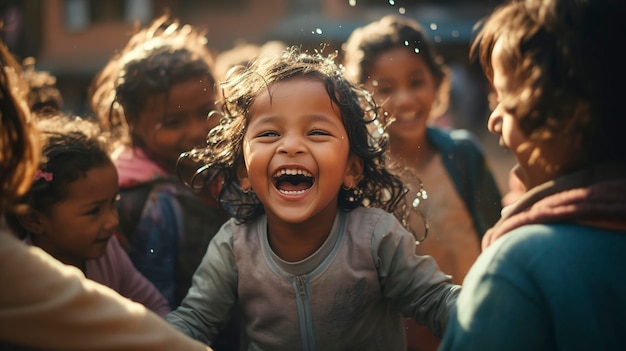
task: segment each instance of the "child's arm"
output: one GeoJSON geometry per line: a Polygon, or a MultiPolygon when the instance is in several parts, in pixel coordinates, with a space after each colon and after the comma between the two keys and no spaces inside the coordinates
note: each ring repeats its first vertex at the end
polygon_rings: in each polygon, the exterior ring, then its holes
{"type": "Polygon", "coordinates": [[[166,316],[167,321],[179,330],[197,340],[210,344],[220,330],[228,321],[230,317],[230,312],[237,299],[237,281],[238,277],[233,248],[233,239],[231,227],[235,225],[232,220],[225,224],[211,241],[207,251],[193,278],[192,286],[179,307],[166,316]]]}
{"type": "Polygon", "coordinates": [[[392,300],[406,317],[414,317],[418,323],[428,326],[436,336],[441,337],[446,327],[450,312],[454,305],[460,291],[460,286],[451,283],[450,277],[441,271],[432,257],[428,256],[420,256],[415,254],[415,238],[397,220],[393,215],[385,214],[378,221],[372,243],[372,252],[374,260],[378,263],[378,273],[383,292],[386,297],[392,300]]]}
{"type": "Polygon", "coordinates": [[[113,351],[152,350],[211,350],[204,345],[188,338],[167,325],[165,321],[139,304],[122,297],[111,289],[85,278],[78,269],[62,264],[37,247],[28,247],[6,232],[0,232],[0,239],[0,297],[0,340],[11,343],[39,349],[113,351]]]}

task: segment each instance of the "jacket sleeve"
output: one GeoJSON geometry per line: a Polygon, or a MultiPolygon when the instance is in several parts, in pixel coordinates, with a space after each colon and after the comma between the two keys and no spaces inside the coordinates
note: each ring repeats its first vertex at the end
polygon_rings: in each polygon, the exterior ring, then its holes
{"type": "Polygon", "coordinates": [[[417,323],[428,326],[437,337],[441,337],[446,327],[451,310],[453,309],[461,287],[451,283],[451,277],[441,271],[432,257],[415,255],[415,239],[397,220],[394,216],[385,213],[377,223],[372,245],[372,254],[374,260],[377,264],[379,279],[385,296],[393,301],[395,306],[407,317],[414,317],[417,323]]]}
{"type": "Polygon", "coordinates": [[[37,247],[29,247],[7,233],[0,230],[0,283],[3,287],[0,291],[0,339],[7,342],[44,350],[48,349],[109,351],[122,350],[211,350],[207,346],[193,340],[171,328],[164,320],[141,305],[124,298],[109,288],[85,278],[78,269],[62,264],[37,247]]]}
{"type": "Polygon", "coordinates": [[[235,223],[231,220],[225,223],[210,243],[207,251],[193,278],[191,287],[187,295],[176,309],[167,315],[166,320],[176,328],[194,339],[202,341],[210,345],[219,331],[229,320],[232,307],[236,302],[238,277],[233,248],[232,232],[231,227],[235,223]]]}

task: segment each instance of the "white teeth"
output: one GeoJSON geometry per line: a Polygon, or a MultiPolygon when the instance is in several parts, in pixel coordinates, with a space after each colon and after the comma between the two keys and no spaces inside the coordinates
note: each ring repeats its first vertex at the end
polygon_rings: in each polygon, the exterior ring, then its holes
{"type": "Polygon", "coordinates": [[[307,171],[302,169],[279,169],[274,175],[274,177],[278,177],[282,175],[304,175],[302,176],[312,177],[313,175],[307,171]]]}
{"type": "Polygon", "coordinates": [[[278,189],[280,193],[288,195],[297,195],[302,194],[307,191],[305,190],[288,191],[284,190],[278,189]]]}

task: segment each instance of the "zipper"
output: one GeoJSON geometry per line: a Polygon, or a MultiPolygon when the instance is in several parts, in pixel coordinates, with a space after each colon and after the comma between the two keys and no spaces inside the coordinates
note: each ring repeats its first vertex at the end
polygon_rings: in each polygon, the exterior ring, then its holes
{"type": "Polygon", "coordinates": [[[308,282],[306,276],[303,275],[294,276],[293,282],[296,295],[296,302],[301,339],[301,349],[304,351],[315,351],[316,349],[315,333],[313,327],[311,308],[309,301],[308,290],[308,282]]]}

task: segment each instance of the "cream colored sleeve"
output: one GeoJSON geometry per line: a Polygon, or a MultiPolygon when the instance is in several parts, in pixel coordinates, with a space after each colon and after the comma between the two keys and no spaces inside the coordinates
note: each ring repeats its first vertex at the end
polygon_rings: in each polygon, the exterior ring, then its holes
{"type": "Polygon", "coordinates": [[[85,278],[81,271],[73,267],[65,266],[38,248],[25,245],[0,227],[0,340],[44,350],[51,349],[74,350],[169,350],[211,350],[209,347],[178,332],[163,319],[139,304],[122,297],[113,290],[85,278]]]}

